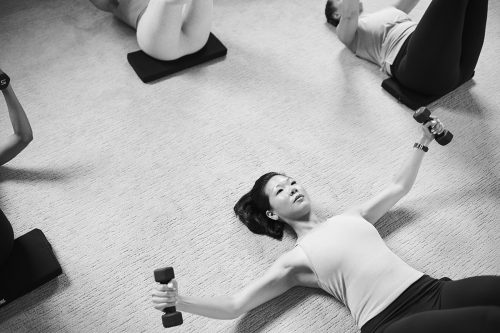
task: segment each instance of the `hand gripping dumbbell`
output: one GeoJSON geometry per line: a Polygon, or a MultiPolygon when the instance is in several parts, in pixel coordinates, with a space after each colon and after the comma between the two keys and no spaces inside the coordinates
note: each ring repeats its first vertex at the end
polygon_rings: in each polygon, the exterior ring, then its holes
{"type": "MultiPolygon", "coordinates": [[[[419,123],[425,123],[433,119],[429,116],[431,115],[431,111],[425,107],[421,107],[414,113],[413,118],[419,123]]],[[[450,131],[446,130],[443,130],[443,132],[434,135],[435,140],[441,145],[443,146],[448,144],[448,143],[452,141],[453,135],[450,131]]]]}
{"type": "Polygon", "coordinates": [[[10,82],[10,79],[8,75],[0,71],[0,90],[3,90],[7,88],[10,82]]]}
{"type": "MultiPolygon", "coordinates": [[[[182,314],[181,312],[177,312],[175,306],[170,307],[166,307],[163,311],[165,312],[162,316],[162,321],[165,328],[177,326],[181,325],[183,323],[182,314]]],[[[171,280],[175,278],[174,271],[172,267],[165,267],[167,268],[156,269],[154,272],[154,277],[156,282],[163,284],[168,284],[171,280]]]]}

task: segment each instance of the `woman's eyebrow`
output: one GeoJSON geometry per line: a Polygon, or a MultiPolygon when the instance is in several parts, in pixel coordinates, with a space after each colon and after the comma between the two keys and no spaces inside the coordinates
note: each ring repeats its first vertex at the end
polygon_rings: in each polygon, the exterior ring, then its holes
{"type": "Polygon", "coordinates": [[[292,180],[292,178],[288,177],[287,178],[285,181],[281,182],[274,186],[273,191],[274,191],[279,187],[277,186],[282,186],[283,188],[284,184],[284,183],[288,182],[289,184],[292,180]]]}

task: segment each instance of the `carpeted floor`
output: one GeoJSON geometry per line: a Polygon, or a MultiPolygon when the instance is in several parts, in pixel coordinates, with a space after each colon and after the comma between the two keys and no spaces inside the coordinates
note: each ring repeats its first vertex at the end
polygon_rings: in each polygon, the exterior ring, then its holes
{"type": "MultiPolygon", "coordinates": [[[[208,297],[236,291],[261,273],[282,253],[295,244],[291,235],[280,242],[250,233],[232,214],[233,203],[265,172],[275,170],[294,176],[307,188],[322,216],[330,216],[377,193],[400,167],[420,133],[409,109],[398,103],[379,87],[384,76],[375,66],[358,59],[343,47],[323,18],[324,1],[276,0],[216,0],[213,32],[229,47],[227,58],[151,84],[142,84],[126,61],[126,53],[138,49],[134,31],[84,1],[43,0],[5,0],[0,3],[0,67],[12,77],[12,84],[30,119],[36,139],[20,156],[0,169],[0,206],[12,223],[17,237],[34,228],[41,228],[53,246],[65,274],[0,310],[0,332],[162,332],[161,313],[152,308],[153,269],[174,265],[181,293],[208,297]]],[[[390,248],[415,267],[435,277],[459,278],[482,274],[500,274],[500,166],[500,65],[500,3],[491,0],[486,40],[474,80],[430,106],[456,136],[450,146],[431,145],[414,188],[378,225],[390,248]]],[[[348,312],[340,303],[323,292],[299,287],[233,321],[220,321],[184,314],[185,325],[170,332],[358,332],[348,312]]],[[[3,101],[0,114],[0,131],[4,137],[12,131],[3,101]]],[[[411,15],[418,20],[430,0],[422,1],[411,15]]],[[[386,0],[365,4],[368,12],[390,2],[386,0]]]]}

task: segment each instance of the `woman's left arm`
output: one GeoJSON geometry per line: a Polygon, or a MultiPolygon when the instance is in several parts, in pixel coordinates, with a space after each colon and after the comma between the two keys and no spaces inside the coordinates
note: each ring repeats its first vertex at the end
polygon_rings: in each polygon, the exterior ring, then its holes
{"type": "Polygon", "coordinates": [[[418,3],[421,0],[397,0],[395,4],[394,3],[394,7],[406,13],[407,14],[409,14],[418,3]]]}
{"type": "Polygon", "coordinates": [[[0,142],[0,165],[5,164],[19,154],[33,139],[33,133],[28,119],[10,84],[6,88],[1,89],[8,107],[9,115],[12,125],[14,133],[8,137],[5,141],[0,142]]]}
{"type": "MultiPolygon", "coordinates": [[[[414,148],[409,159],[404,163],[400,172],[396,174],[392,182],[381,192],[363,204],[348,211],[353,212],[358,214],[368,221],[373,224],[376,222],[404,196],[410,191],[415,181],[425,153],[423,150],[414,148]]],[[[444,130],[442,123],[436,118],[432,117],[433,119],[422,126],[422,137],[418,143],[424,146],[428,146],[434,138],[433,134],[440,133],[444,130]]]]}

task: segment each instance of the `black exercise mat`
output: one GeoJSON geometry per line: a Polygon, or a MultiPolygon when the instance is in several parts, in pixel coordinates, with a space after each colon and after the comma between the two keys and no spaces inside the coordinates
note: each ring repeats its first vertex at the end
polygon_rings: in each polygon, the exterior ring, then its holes
{"type": "Polygon", "coordinates": [[[391,77],[387,79],[382,82],[382,87],[398,100],[413,110],[416,110],[422,106],[426,106],[447,94],[473,78],[475,74],[475,70],[470,77],[461,82],[453,89],[441,95],[425,95],[414,91],[401,85],[397,80],[391,77]]]}
{"type": "Polygon", "coordinates": [[[56,277],[62,273],[62,269],[53,252],[52,247],[41,230],[34,229],[15,240],[11,253],[5,264],[0,269],[0,307],[24,295],[56,277]]]}
{"type": "Polygon", "coordinates": [[[205,46],[197,52],[171,61],[164,61],[158,60],[149,56],[141,50],[127,54],[127,58],[130,64],[141,80],[145,83],[150,82],[186,69],[209,61],[227,55],[227,49],[216,36],[211,33],[205,46]]]}
{"type": "Polygon", "coordinates": [[[404,87],[400,84],[393,78],[388,78],[382,82],[382,87],[387,91],[399,101],[409,107],[410,109],[415,110],[423,106],[426,106],[440,98],[442,96],[435,96],[423,95],[404,87]]]}

